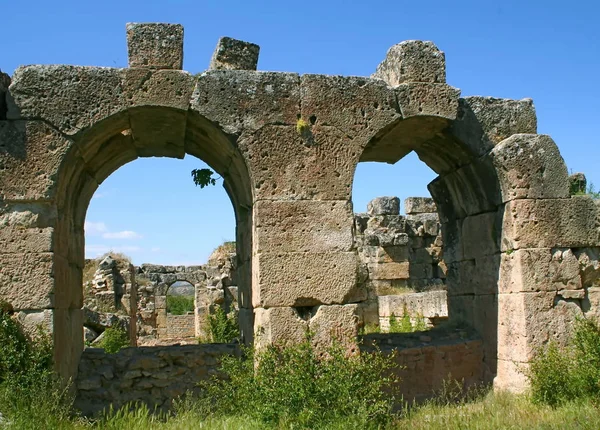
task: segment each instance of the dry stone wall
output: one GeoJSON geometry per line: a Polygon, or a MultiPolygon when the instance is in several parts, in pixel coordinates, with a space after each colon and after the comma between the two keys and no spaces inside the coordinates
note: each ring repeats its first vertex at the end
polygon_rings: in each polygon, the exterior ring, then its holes
{"type": "Polygon", "coordinates": [[[173,400],[188,392],[197,393],[199,389],[197,383],[208,379],[217,374],[220,361],[222,357],[239,353],[237,345],[213,344],[195,345],[125,348],[115,354],[106,354],[103,349],[88,348],[83,352],[79,365],[78,377],[76,384],[78,394],[74,405],[87,416],[99,415],[102,411],[110,407],[116,409],[130,402],[140,402],[146,404],[153,411],[155,407],[163,411],[169,410],[173,400]]]}

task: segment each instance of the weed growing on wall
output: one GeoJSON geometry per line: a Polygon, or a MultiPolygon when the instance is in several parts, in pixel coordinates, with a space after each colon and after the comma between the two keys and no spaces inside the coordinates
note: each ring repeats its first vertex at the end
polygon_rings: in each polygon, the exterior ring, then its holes
{"type": "Polygon", "coordinates": [[[233,311],[228,314],[225,311],[221,306],[216,305],[213,313],[208,315],[206,320],[207,334],[206,339],[199,339],[199,343],[229,343],[233,342],[240,337],[240,335],[237,312],[233,311]]]}
{"type": "Polygon", "coordinates": [[[98,348],[103,348],[107,353],[112,354],[116,353],[121,350],[121,349],[130,345],[129,337],[126,331],[119,327],[108,327],[104,332],[103,337],[98,344],[98,348]]]}
{"type": "Polygon", "coordinates": [[[359,354],[348,356],[347,350],[340,345],[335,345],[324,351],[315,350],[309,339],[299,345],[283,347],[267,346],[256,355],[248,350],[243,358],[227,357],[222,360],[221,378],[215,378],[202,385],[203,400],[200,404],[208,416],[245,416],[268,425],[279,425],[285,428],[323,428],[335,422],[350,421],[359,428],[376,427],[390,422],[394,416],[392,409],[395,401],[393,386],[396,381],[389,371],[396,367],[393,355],[385,355],[379,352],[359,354]]]}

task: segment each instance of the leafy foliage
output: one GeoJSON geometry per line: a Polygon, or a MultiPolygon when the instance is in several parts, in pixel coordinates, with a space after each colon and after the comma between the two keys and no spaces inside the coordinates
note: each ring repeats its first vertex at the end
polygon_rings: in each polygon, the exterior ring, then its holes
{"type": "Polygon", "coordinates": [[[230,343],[239,338],[240,334],[237,314],[234,310],[228,315],[221,306],[215,305],[214,313],[207,315],[207,339],[203,339],[204,343],[230,343]]]}
{"type": "Polygon", "coordinates": [[[97,346],[104,349],[106,353],[113,354],[130,345],[129,337],[126,331],[120,327],[109,327],[104,331],[104,335],[97,346]]]}
{"type": "Polygon", "coordinates": [[[203,188],[210,185],[216,185],[216,178],[213,177],[214,172],[210,169],[206,168],[200,169],[193,169],[191,172],[192,179],[196,186],[203,188]]]}
{"type": "Polygon", "coordinates": [[[256,355],[248,350],[243,358],[231,357],[223,359],[221,371],[226,377],[222,379],[215,377],[202,385],[203,399],[202,406],[204,413],[214,416],[245,416],[268,425],[299,428],[322,428],[341,421],[351,422],[358,428],[378,427],[391,421],[394,416],[392,410],[395,400],[393,392],[395,380],[388,372],[395,367],[394,357],[377,352],[348,356],[347,351],[340,345],[331,346],[325,354],[316,350],[309,339],[301,344],[287,347],[267,346],[256,355]]]}
{"type": "Polygon", "coordinates": [[[534,402],[555,406],[570,400],[580,398],[592,398],[600,401],[600,330],[596,322],[586,319],[581,319],[576,324],[574,338],[571,344],[562,348],[551,342],[546,348],[539,351],[530,366],[528,374],[531,384],[532,398],[534,402]]]}
{"type": "Polygon", "coordinates": [[[8,310],[10,307],[0,303],[0,413],[16,428],[57,428],[53,424],[69,418],[72,399],[69,395],[67,389],[60,389],[60,384],[52,369],[53,361],[52,345],[50,336],[39,326],[35,336],[29,336],[23,332],[8,310]]]}
{"type": "Polygon", "coordinates": [[[167,295],[166,302],[167,308],[167,312],[173,315],[184,315],[190,312],[194,312],[195,305],[195,301],[193,296],[183,296],[167,295]]]}

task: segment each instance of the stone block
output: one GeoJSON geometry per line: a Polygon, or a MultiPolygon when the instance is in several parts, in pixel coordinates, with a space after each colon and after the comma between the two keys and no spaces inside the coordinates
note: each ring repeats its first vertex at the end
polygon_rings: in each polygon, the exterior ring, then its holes
{"type": "Polygon", "coordinates": [[[373,77],[383,80],[391,86],[396,86],[405,82],[421,82],[442,83],[446,83],[446,68],[444,52],[440,51],[433,42],[427,41],[410,40],[402,42],[391,47],[388,51],[385,59],[378,67],[373,77]]]}
{"type": "Polygon", "coordinates": [[[483,255],[492,255],[500,252],[500,235],[502,220],[502,212],[487,212],[480,214],[466,217],[462,224],[462,229],[463,257],[466,259],[474,259],[483,255]]]}
{"type": "Polygon", "coordinates": [[[496,145],[490,153],[498,178],[502,194],[503,202],[514,199],[559,198],[567,198],[569,194],[569,186],[567,168],[558,148],[552,139],[546,135],[522,134],[515,134],[496,145]]]}
{"type": "Polygon", "coordinates": [[[289,344],[296,344],[304,342],[307,337],[309,327],[307,321],[300,317],[296,309],[289,307],[276,307],[274,308],[255,308],[254,313],[254,327],[255,345],[258,349],[270,344],[282,345],[289,344]]]}
{"type": "MultiPolygon", "coordinates": [[[[228,133],[233,134],[240,133],[244,130],[248,131],[257,130],[266,125],[296,125],[300,102],[300,78],[298,74],[292,73],[260,72],[243,70],[217,70],[204,73],[198,77],[197,85],[191,97],[191,109],[217,124],[228,133]]],[[[261,150],[270,151],[269,145],[265,143],[261,150]]]]}
{"type": "Polygon", "coordinates": [[[369,202],[367,206],[367,210],[368,214],[372,216],[383,215],[399,215],[399,197],[377,197],[369,202]]]}
{"type": "Polygon", "coordinates": [[[447,295],[446,291],[432,291],[428,292],[414,293],[409,294],[384,296],[378,297],[379,317],[389,317],[392,315],[399,317],[403,316],[405,310],[410,315],[414,317],[420,315],[426,318],[439,318],[448,317],[447,295]]]}
{"type": "Polygon", "coordinates": [[[38,333],[38,329],[42,329],[45,333],[52,333],[53,329],[53,311],[48,309],[44,310],[34,311],[27,310],[21,311],[16,314],[17,321],[25,333],[26,333],[30,336],[36,336],[38,333]]]}
{"type": "Polygon", "coordinates": [[[255,266],[253,272],[255,279],[253,283],[253,303],[254,307],[293,306],[313,306],[323,304],[340,304],[345,303],[356,295],[358,289],[357,282],[358,260],[355,252],[331,252],[329,253],[262,253],[255,257],[255,266]]]}
{"type": "Polygon", "coordinates": [[[485,134],[490,141],[497,143],[515,134],[524,133],[537,134],[537,118],[532,99],[513,100],[509,99],[502,99],[490,97],[471,96],[464,98],[479,122],[485,134]]]}
{"type": "MultiPolygon", "coordinates": [[[[67,135],[73,135],[108,117],[123,111],[124,107],[122,96],[122,81],[125,70],[100,67],[92,67],[57,65],[38,66],[21,67],[15,71],[11,88],[14,105],[10,107],[8,117],[15,119],[43,119],[67,135]]],[[[120,131],[129,128],[128,118],[124,115],[112,119],[111,126],[101,131],[109,136],[115,133],[114,127],[120,131]]]]}
{"type": "Polygon", "coordinates": [[[351,188],[355,167],[360,155],[358,144],[350,139],[336,128],[312,126],[312,135],[316,144],[307,146],[295,128],[291,126],[265,126],[258,131],[240,138],[239,145],[247,161],[250,175],[254,184],[254,198],[258,200],[300,200],[304,199],[331,200],[350,200],[351,188]]]}
{"type": "Polygon", "coordinates": [[[597,210],[594,201],[587,197],[579,196],[566,199],[525,199],[509,201],[505,205],[503,221],[502,238],[502,251],[528,248],[576,247],[597,246],[600,242],[600,230],[597,218],[597,210]]]}
{"type": "Polygon", "coordinates": [[[0,126],[0,171],[0,199],[9,200],[39,200],[52,198],[56,192],[56,183],[62,162],[73,143],[41,121],[1,121],[0,126]]]}
{"type": "Polygon", "coordinates": [[[580,265],[577,258],[570,249],[556,249],[543,248],[539,249],[520,249],[502,254],[500,275],[498,283],[499,293],[531,292],[549,292],[561,290],[578,290],[582,288],[580,273],[580,265]]]}
{"type": "Polygon", "coordinates": [[[369,267],[370,278],[374,280],[410,279],[410,270],[411,264],[408,262],[390,262],[388,263],[371,263],[367,266],[369,267]]]}
{"type": "Polygon", "coordinates": [[[334,342],[338,342],[349,350],[355,350],[358,332],[359,314],[359,306],[355,304],[345,305],[319,306],[314,315],[309,321],[309,326],[310,330],[313,335],[311,341],[317,350],[324,350],[334,342]]]}
{"type": "Polygon", "coordinates": [[[360,157],[363,147],[377,132],[400,118],[395,95],[393,90],[389,89],[386,84],[378,80],[360,77],[349,77],[305,74],[301,76],[301,118],[309,124],[314,130],[314,126],[337,128],[343,136],[350,136],[351,144],[348,151],[359,151],[356,155],[360,157]]]}
{"type": "Polygon", "coordinates": [[[453,296],[456,295],[473,294],[477,295],[486,294],[496,294],[498,291],[498,279],[500,270],[501,258],[500,253],[495,255],[481,256],[475,259],[457,262],[447,263],[447,282],[448,294],[453,296]]]}
{"type": "Polygon", "coordinates": [[[409,197],[404,200],[404,206],[406,215],[413,215],[427,213],[437,213],[437,208],[435,202],[432,198],[422,197],[409,197]]]}
{"type": "Polygon", "coordinates": [[[54,301],[53,253],[30,253],[0,254],[0,297],[11,304],[15,310],[30,310],[52,308],[54,301]]]}
{"type": "Polygon", "coordinates": [[[218,42],[210,62],[209,70],[256,70],[259,56],[260,47],[256,44],[235,39],[228,37],[221,37],[218,42]]]}
{"type": "Polygon", "coordinates": [[[181,70],[183,66],[183,26],[176,24],[152,23],[127,23],[126,27],[129,63],[129,67],[134,68],[176,69],[181,70]]]}
{"type": "Polygon", "coordinates": [[[453,120],[457,117],[460,90],[445,84],[423,83],[415,83],[404,83],[395,88],[398,99],[399,108],[403,118],[409,118],[417,116],[435,116],[453,120]]]}
{"type": "MultiPolygon", "coordinates": [[[[188,72],[177,70],[128,69],[124,71],[123,82],[123,95],[127,105],[131,107],[152,106],[168,107],[184,111],[188,110],[191,95],[195,88],[197,79],[188,72]]],[[[166,112],[164,109],[160,112],[166,112]]]]}
{"type": "Polygon", "coordinates": [[[309,252],[350,251],[353,247],[353,238],[352,234],[353,218],[351,203],[346,201],[311,201],[307,200],[293,201],[266,201],[258,201],[254,206],[254,215],[255,231],[253,241],[255,252],[309,252]]]}

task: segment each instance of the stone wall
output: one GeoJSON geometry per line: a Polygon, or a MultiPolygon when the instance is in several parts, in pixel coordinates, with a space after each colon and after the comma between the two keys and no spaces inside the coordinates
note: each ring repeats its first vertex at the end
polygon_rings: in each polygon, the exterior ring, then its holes
{"type": "Polygon", "coordinates": [[[364,275],[362,280],[368,292],[368,300],[361,305],[364,324],[379,324],[379,297],[415,292],[445,289],[446,268],[443,258],[443,244],[439,220],[435,204],[431,198],[421,198],[415,197],[407,198],[404,203],[406,215],[400,215],[400,200],[396,197],[379,197],[369,202],[367,213],[355,214],[356,232],[355,240],[364,275]]]}
{"type": "Polygon", "coordinates": [[[416,293],[411,293],[400,295],[378,296],[378,306],[379,324],[382,330],[386,331],[389,327],[389,321],[391,316],[402,317],[406,314],[410,316],[413,324],[417,318],[423,318],[427,327],[432,327],[440,324],[448,319],[447,292],[443,290],[438,291],[431,291],[416,293]]]}
{"type": "Polygon", "coordinates": [[[395,361],[400,367],[393,373],[401,379],[397,386],[404,401],[410,402],[414,400],[418,402],[435,396],[442,388],[445,381],[455,380],[459,382],[464,389],[480,384],[483,379],[483,343],[474,332],[466,329],[457,329],[450,331],[430,331],[425,334],[371,334],[362,337],[363,344],[362,349],[370,352],[375,344],[384,353],[391,353],[396,350],[396,357],[395,361]]]}
{"type": "Polygon", "coordinates": [[[170,408],[172,400],[188,391],[198,392],[197,382],[207,379],[216,374],[222,356],[238,354],[237,345],[215,344],[196,345],[126,348],[115,354],[107,354],[102,349],[88,348],[83,352],[80,362],[76,386],[78,390],[75,406],[86,415],[96,415],[108,407],[118,408],[129,402],[143,402],[152,410],[156,407],[164,411],[170,408]]]}
{"type": "Polygon", "coordinates": [[[171,339],[192,338],[196,337],[196,319],[193,313],[183,315],[177,315],[167,314],[166,329],[166,333],[165,337],[171,339]]]}

